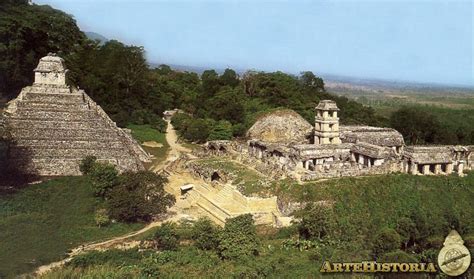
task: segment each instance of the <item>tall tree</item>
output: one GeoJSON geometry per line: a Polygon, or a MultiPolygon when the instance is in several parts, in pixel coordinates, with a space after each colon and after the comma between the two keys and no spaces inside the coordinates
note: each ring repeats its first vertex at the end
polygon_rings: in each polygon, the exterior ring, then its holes
{"type": "Polygon", "coordinates": [[[33,70],[37,65],[39,59],[51,52],[56,52],[61,55],[67,54],[73,52],[77,46],[85,42],[87,37],[80,31],[73,18],[65,13],[54,9],[49,6],[29,5],[27,1],[0,1],[0,58],[0,94],[11,98],[16,96],[19,92],[21,88],[33,82],[33,70]]]}

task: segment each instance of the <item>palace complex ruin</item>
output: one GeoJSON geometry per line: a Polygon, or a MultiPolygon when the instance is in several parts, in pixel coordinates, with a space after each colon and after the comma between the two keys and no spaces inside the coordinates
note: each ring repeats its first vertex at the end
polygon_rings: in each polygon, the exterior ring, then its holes
{"type": "Polygon", "coordinates": [[[207,152],[223,155],[230,154],[264,172],[277,177],[293,177],[303,181],[335,177],[370,175],[392,173],[407,173],[417,175],[448,175],[454,172],[462,176],[465,170],[474,170],[474,146],[405,146],[403,136],[395,129],[366,126],[348,126],[340,125],[338,115],[339,110],[335,102],[330,100],[322,100],[315,109],[315,125],[311,125],[294,111],[288,110],[282,110],[264,115],[258,119],[248,132],[248,142],[215,141],[206,144],[207,152]]]}
{"type": "Polygon", "coordinates": [[[23,88],[18,97],[10,102],[4,113],[5,125],[9,140],[8,157],[12,164],[17,163],[42,176],[70,175],[80,175],[79,165],[81,160],[88,155],[95,156],[100,161],[112,163],[121,171],[135,171],[144,169],[143,162],[150,162],[150,157],[132,137],[129,131],[118,127],[96,103],[83,91],[66,85],[66,77],[67,71],[63,59],[52,53],[40,60],[35,72],[35,79],[33,85],[23,88]]]}

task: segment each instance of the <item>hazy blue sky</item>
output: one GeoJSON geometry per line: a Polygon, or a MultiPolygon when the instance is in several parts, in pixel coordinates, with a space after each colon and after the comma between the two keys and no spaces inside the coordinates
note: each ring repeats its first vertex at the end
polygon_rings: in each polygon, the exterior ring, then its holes
{"type": "Polygon", "coordinates": [[[242,69],[277,70],[296,73],[303,70],[311,70],[316,73],[327,73],[354,76],[455,84],[474,84],[473,25],[473,1],[442,0],[356,1],[323,0],[319,1],[158,1],[146,0],[137,1],[127,0],[116,1],[104,0],[34,0],[39,4],[49,4],[74,16],[82,30],[97,32],[109,38],[119,39],[125,43],[144,46],[150,62],[222,68],[229,67],[242,69]]]}

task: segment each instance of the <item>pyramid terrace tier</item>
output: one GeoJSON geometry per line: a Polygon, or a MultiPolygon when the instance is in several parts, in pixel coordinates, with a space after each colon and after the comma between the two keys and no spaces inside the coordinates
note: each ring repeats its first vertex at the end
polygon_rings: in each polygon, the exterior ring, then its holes
{"type": "Polygon", "coordinates": [[[49,110],[62,111],[83,110],[87,110],[89,106],[83,102],[64,102],[50,101],[44,102],[46,101],[28,100],[21,100],[17,102],[17,108],[20,109],[24,108],[26,109],[49,110]]]}
{"type": "Polygon", "coordinates": [[[9,118],[9,124],[16,129],[105,129],[109,128],[106,123],[99,121],[94,120],[92,121],[86,121],[82,120],[76,121],[67,121],[51,119],[40,119],[18,118],[9,118]]]}
{"type": "Polygon", "coordinates": [[[110,148],[105,149],[98,146],[94,147],[92,146],[89,148],[75,148],[74,144],[71,144],[71,146],[64,148],[59,148],[55,146],[45,147],[41,147],[31,148],[26,146],[24,147],[18,147],[14,146],[10,148],[9,155],[13,158],[45,158],[82,159],[88,156],[94,156],[100,159],[122,158],[123,159],[129,158],[131,156],[130,151],[123,147],[114,148],[110,148]]]}
{"type": "Polygon", "coordinates": [[[79,120],[90,121],[96,119],[96,112],[87,110],[79,111],[58,111],[50,110],[46,111],[34,109],[26,109],[22,108],[17,110],[15,114],[10,118],[15,119],[26,119],[49,120],[53,120],[76,121],[81,121],[79,120]]]}
{"type": "Polygon", "coordinates": [[[25,147],[34,149],[37,148],[48,148],[55,147],[53,148],[68,149],[66,148],[75,149],[104,149],[111,148],[116,149],[123,148],[123,142],[119,140],[111,140],[107,141],[99,140],[79,140],[75,139],[71,140],[44,139],[43,139],[16,139],[14,145],[16,147],[25,147]]]}
{"type": "MultiPolygon", "coordinates": [[[[27,162],[17,160],[19,161],[12,161],[13,164],[16,164],[28,166],[35,174],[43,176],[55,176],[82,175],[79,168],[82,158],[34,158],[27,162]]],[[[136,161],[135,159],[131,158],[114,158],[104,159],[100,158],[97,160],[98,162],[109,163],[115,165],[119,171],[138,171],[143,169],[143,166],[136,161]]]]}
{"type": "Polygon", "coordinates": [[[111,129],[75,129],[71,128],[63,129],[54,128],[48,129],[40,129],[33,127],[29,129],[17,128],[14,127],[9,130],[11,134],[16,140],[23,139],[32,139],[47,140],[51,139],[58,140],[83,140],[88,141],[92,140],[113,141],[118,139],[119,137],[118,131],[111,129]]]}

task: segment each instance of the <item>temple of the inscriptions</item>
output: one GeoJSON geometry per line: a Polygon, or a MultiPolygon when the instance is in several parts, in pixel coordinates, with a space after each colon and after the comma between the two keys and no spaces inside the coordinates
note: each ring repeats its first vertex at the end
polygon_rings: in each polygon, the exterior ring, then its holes
{"type": "Polygon", "coordinates": [[[81,160],[87,156],[95,156],[98,161],[111,163],[117,167],[120,172],[144,170],[143,162],[150,162],[150,157],[131,136],[130,131],[118,127],[99,106],[83,91],[67,85],[66,80],[67,70],[63,59],[53,54],[48,54],[48,56],[41,58],[37,67],[34,71],[34,83],[30,86],[23,88],[17,98],[9,102],[4,114],[4,125],[8,135],[9,143],[7,156],[10,163],[20,165],[37,174],[44,176],[67,175],[80,175],[79,165],[81,160]]]}
{"type": "Polygon", "coordinates": [[[244,161],[269,174],[281,177],[292,177],[304,180],[313,180],[323,178],[370,175],[393,173],[407,173],[417,175],[448,175],[455,172],[462,177],[466,170],[474,169],[473,152],[474,146],[406,146],[402,134],[391,128],[351,125],[340,125],[338,115],[339,109],[333,100],[322,100],[315,108],[315,122],[313,126],[295,112],[290,110],[277,111],[260,117],[248,131],[246,142],[213,141],[206,144],[207,152],[218,155],[233,153],[234,157],[244,161]]]}

